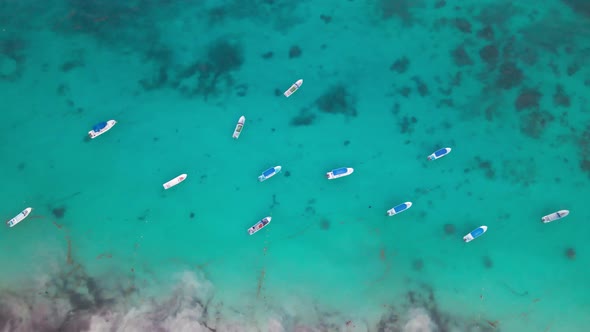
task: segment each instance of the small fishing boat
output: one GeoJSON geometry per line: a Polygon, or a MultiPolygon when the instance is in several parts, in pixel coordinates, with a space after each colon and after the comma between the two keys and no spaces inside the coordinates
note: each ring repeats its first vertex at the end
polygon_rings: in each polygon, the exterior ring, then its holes
{"type": "Polygon", "coordinates": [[[290,96],[300,88],[303,82],[303,80],[301,79],[299,79],[287,90],[284,93],[285,97],[289,97],[290,96]]]}
{"type": "Polygon", "coordinates": [[[569,210],[561,210],[550,214],[543,217],[542,218],[542,222],[544,223],[548,223],[565,217],[569,215],[569,210]]]}
{"type": "Polygon", "coordinates": [[[347,176],[353,173],[355,169],[348,167],[341,167],[343,168],[338,168],[333,170],[326,173],[326,177],[330,180],[347,176]]]}
{"type": "Polygon", "coordinates": [[[280,172],[282,168],[281,166],[274,166],[276,167],[272,167],[264,171],[258,178],[259,181],[262,182],[272,177],[280,172]]]}
{"type": "Polygon", "coordinates": [[[178,176],[167,182],[163,184],[164,189],[166,189],[166,190],[177,185],[182,182],[187,178],[187,174],[182,174],[178,176]]]}
{"type": "Polygon", "coordinates": [[[235,128],[232,136],[234,139],[238,139],[241,133],[245,123],[245,116],[241,116],[238,121],[235,128]]]}
{"type": "Polygon", "coordinates": [[[6,222],[9,227],[12,227],[24,220],[30,213],[32,211],[32,207],[28,207],[13,218],[6,222]]]}
{"type": "Polygon", "coordinates": [[[112,128],[117,122],[114,120],[109,120],[105,122],[101,122],[93,126],[91,131],[88,132],[88,136],[92,139],[93,139],[103,134],[112,128]]]}
{"type": "Polygon", "coordinates": [[[392,216],[400,213],[407,210],[412,206],[412,202],[405,202],[394,207],[387,211],[387,215],[390,216],[392,216]]]}
{"type": "Polygon", "coordinates": [[[486,226],[480,226],[463,237],[464,242],[469,242],[477,238],[486,232],[488,227],[486,226]]]}
{"type": "Polygon", "coordinates": [[[270,223],[272,218],[269,216],[268,216],[259,221],[254,225],[248,229],[249,236],[250,235],[252,235],[260,230],[270,223]]]}
{"type": "Polygon", "coordinates": [[[448,148],[443,148],[436,151],[430,155],[428,156],[428,160],[433,160],[441,158],[445,156],[450,153],[452,149],[447,147],[448,148]]]}

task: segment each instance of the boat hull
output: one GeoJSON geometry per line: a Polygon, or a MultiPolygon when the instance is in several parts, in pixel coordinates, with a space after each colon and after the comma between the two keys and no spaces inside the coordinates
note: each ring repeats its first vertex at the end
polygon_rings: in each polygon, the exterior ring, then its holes
{"type": "Polygon", "coordinates": [[[443,157],[449,154],[452,150],[453,149],[446,147],[448,148],[443,148],[438,150],[434,152],[430,155],[428,156],[428,160],[435,160],[443,157]]]}
{"type": "Polygon", "coordinates": [[[480,226],[474,230],[463,237],[464,242],[470,242],[475,239],[479,237],[484,234],[487,230],[487,226],[480,226]]]}
{"type": "Polygon", "coordinates": [[[271,221],[273,219],[269,216],[268,216],[259,221],[254,225],[247,230],[250,236],[251,235],[255,234],[257,232],[268,225],[271,221]]]}
{"type": "Polygon", "coordinates": [[[29,216],[32,209],[31,207],[28,207],[13,218],[7,221],[6,223],[8,226],[9,227],[13,227],[25,219],[29,216]]]}
{"type": "Polygon", "coordinates": [[[408,210],[412,205],[412,202],[405,202],[394,207],[387,211],[387,215],[390,216],[392,216],[408,210]]]}
{"type": "Polygon", "coordinates": [[[241,116],[238,121],[235,128],[232,136],[234,139],[238,139],[241,133],[245,123],[245,116],[241,116]]]}
{"type": "Polygon", "coordinates": [[[541,218],[541,221],[544,223],[548,223],[557,220],[561,219],[569,215],[569,210],[561,210],[556,212],[555,212],[545,216],[541,218]]]}
{"type": "Polygon", "coordinates": [[[187,179],[187,174],[182,174],[163,184],[164,189],[166,190],[175,186],[187,179]]]}
{"type": "Polygon", "coordinates": [[[108,120],[107,123],[107,125],[99,131],[96,131],[92,130],[88,132],[88,137],[89,135],[90,139],[93,139],[105,133],[110,130],[110,129],[116,125],[117,121],[113,120],[108,120]]]}
{"type": "Polygon", "coordinates": [[[261,182],[265,181],[270,178],[274,176],[280,172],[282,168],[282,166],[274,166],[276,167],[272,167],[263,172],[258,178],[259,182],[261,182]],[[272,173],[271,171],[272,169],[272,173]]]}
{"type": "Polygon", "coordinates": [[[326,173],[326,178],[330,180],[339,178],[351,175],[354,171],[354,169],[349,167],[344,167],[346,168],[335,169],[326,173]],[[342,169],[343,169],[347,170],[344,172],[340,172],[338,171],[342,169]]]}
{"type": "Polygon", "coordinates": [[[288,98],[300,88],[304,80],[300,79],[294,83],[291,87],[284,92],[284,96],[288,98]]]}

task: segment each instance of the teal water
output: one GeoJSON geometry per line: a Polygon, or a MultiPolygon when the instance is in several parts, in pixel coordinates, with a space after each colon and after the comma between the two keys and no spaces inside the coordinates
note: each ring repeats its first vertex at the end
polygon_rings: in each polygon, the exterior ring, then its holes
{"type": "Polygon", "coordinates": [[[0,214],[7,220],[30,205],[33,214],[16,226],[0,231],[1,262],[0,325],[6,331],[588,331],[590,251],[585,242],[589,227],[590,131],[586,91],[589,84],[590,6],[572,0],[537,2],[480,1],[476,2],[400,0],[293,2],[267,0],[201,1],[117,1],[73,0],[52,3],[0,0],[0,89],[1,97],[0,150],[2,154],[0,214]],[[85,136],[94,124],[111,119],[119,121],[111,131],[89,142],[85,136]],[[326,181],[325,171],[344,166],[356,168],[350,177],[326,181]],[[542,225],[540,217],[563,208],[572,211],[566,219],[542,225]],[[482,224],[489,227],[487,234],[465,245],[461,237],[482,224]],[[273,219],[269,226],[249,237],[245,229],[269,214],[273,219]],[[262,170],[282,164],[282,173],[262,183],[256,181],[262,170]],[[412,200],[412,209],[390,218],[385,215],[388,208],[412,200]],[[429,163],[426,156],[445,145],[453,148],[451,155],[429,163]],[[165,192],[161,184],[184,172],[189,179],[165,192]],[[237,141],[230,138],[239,116],[246,116],[245,130],[237,141]],[[281,94],[300,77],[305,84],[288,99],[281,94]]]}

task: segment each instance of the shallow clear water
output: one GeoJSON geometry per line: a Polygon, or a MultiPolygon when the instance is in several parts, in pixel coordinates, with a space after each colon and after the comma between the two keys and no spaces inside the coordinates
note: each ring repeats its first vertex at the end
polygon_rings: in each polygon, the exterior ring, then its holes
{"type": "Polygon", "coordinates": [[[13,331],[587,331],[590,296],[587,286],[590,251],[584,243],[589,229],[590,128],[586,92],[590,79],[587,63],[590,50],[590,6],[574,1],[521,2],[483,1],[467,5],[458,1],[255,1],[100,1],[74,0],[58,3],[0,0],[0,90],[3,116],[0,133],[2,197],[0,212],[7,221],[29,205],[34,211],[24,222],[0,232],[1,259],[0,327],[13,331]],[[112,130],[91,141],[85,138],[94,124],[111,119],[119,121],[112,130]],[[542,225],[540,217],[563,208],[572,211],[566,219],[542,225]],[[324,173],[337,167],[354,167],[352,176],[328,181],[324,173]],[[483,236],[466,245],[461,237],[482,224],[489,228],[483,236]],[[281,173],[261,184],[256,180],[262,171],[277,164],[283,167],[281,173]],[[251,237],[245,230],[269,214],[273,222],[251,237]],[[414,202],[410,210],[388,218],[385,211],[405,201],[414,202]],[[166,191],[161,184],[184,172],[189,179],[166,191]],[[449,146],[452,154],[435,161],[426,161],[430,152],[449,146]],[[239,140],[230,138],[239,116],[247,117],[239,140]],[[301,77],[304,85],[288,99],[281,94],[301,77]]]}

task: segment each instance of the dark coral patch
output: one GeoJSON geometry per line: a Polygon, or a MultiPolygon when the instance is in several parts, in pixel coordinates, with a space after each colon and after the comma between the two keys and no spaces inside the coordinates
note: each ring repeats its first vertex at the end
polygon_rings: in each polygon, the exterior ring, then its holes
{"type": "Polygon", "coordinates": [[[576,252],[574,248],[568,247],[570,248],[566,248],[564,252],[565,255],[568,259],[573,260],[576,258],[576,252]]]}
{"type": "Polygon", "coordinates": [[[573,11],[581,15],[586,16],[590,18],[590,2],[586,1],[572,0],[562,0],[564,3],[571,7],[573,11]]]}
{"type": "Polygon", "coordinates": [[[445,224],[444,224],[443,228],[446,235],[450,235],[454,234],[456,229],[454,225],[449,223],[445,224]]]}
{"type": "Polygon", "coordinates": [[[301,56],[302,52],[301,48],[299,46],[295,45],[291,47],[289,51],[289,57],[290,59],[295,58],[297,58],[301,56]]]}
{"type": "Polygon", "coordinates": [[[412,266],[415,271],[421,271],[423,269],[424,265],[424,263],[422,259],[416,259],[412,261],[412,266]]]}
{"type": "Polygon", "coordinates": [[[463,18],[456,18],[454,21],[454,26],[462,32],[465,33],[471,33],[472,29],[471,28],[471,24],[467,19],[463,18]]]}
{"type": "Polygon", "coordinates": [[[472,65],[473,61],[472,60],[463,46],[459,46],[453,50],[451,54],[456,65],[460,67],[463,66],[472,65]]]}
{"type": "Polygon", "coordinates": [[[292,118],[290,122],[291,126],[307,126],[311,125],[314,121],[316,117],[315,115],[311,113],[304,109],[302,109],[299,113],[299,114],[292,118]]]}
{"type": "Polygon", "coordinates": [[[549,123],[554,120],[554,116],[546,111],[534,111],[524,115],[521,119],[521,124],[520,129],[522,133],[531,138],[536,139],[540,138],[542,134],[545,130],[549,123]]]}
{"type": "Polygon", "coordinates": [[[506,62],[501,65],[499,72],[499,76],[496,82],[497,86],[503,89],[510,89],[517,86],[521,83],[524,78],[524,76],[522,72],[514,62],[506,62]]]}
{"type": "Polygon", "coordinates": [[[409,117],[405,116],[399,121],[400,133],[404,134],[407,133],[412,133],[415,125],[417,123],[417,119],[413,116],[409,117]]]}
{"type": "Polygon", "coordinates": [[[515,108],[519,111],[526,109],[539,109],[540,100],[542,96],[538,90],[534,89],[523,89],[515,101],[515,108]]]}
{"type": "Polygon", "coordinates": [[[60,219],[64,217],[66,210],[67,209],[63,206],[61,207],[60,207],[52,209],[52,214],[58,219],[60,219]]]}
{"type": "Polygon", "coordinates": [[[320,229],[325,230],[329,230],[331,226],[331,224],[329,220],[324,218],[320,220],[320,229]]]}
{"type": "Polygon", "coordinates": [[[475,160],[477,164],[477,166],[480,170],[484,171],[485,177],[492,180],[495,178],[495,174],[496,174],[491,161],[482,159],[479,157],[475,157],[475,160]]]}
{"type": "Polygon", "coordinates": [[[494,31],[492,27],[490,26],[486,26],[477,32],[477,36],[482,39],[489,41],[493,40],[494,38],[494,31]]]}
{"type": "Polygon", "coordinates": [[[482,258],[482,262],[484,266],[484,267],[488,268],[488,269],[493,267],[493,262],[489,256],[483,256],[482,258]]]}
{"type": "Polygon", "coordinates": [[[557,86],[556,84],[556,90],[554,93],[553,98],[553,102],[555,106],[568,107],[570,106],[570,99],[568,95],[566,94],[562,85],[558,84],[557,86]]]}
{"type": "Polygon", "coordinates": [[[224,39],[220,39],[209,46],[207,57],[207,61],[210,66],[212,66],[212,71],[217,74],[222,74],[237,70],[240,68],[244,61],[243,50],[240,45],[230,42],[224,39]]]}
{"type": "Polygon", "coordinates": [[[495,65],[497,62],[499,58],[499,51],[497,47],[493,44],[492,44],[484,46],[480,49],[479,54],[481,59],[485,62],[490,65],[495,65]]]}
{"type": "Polygon", "coordinates": [[[390,70],[396,72],[400,74],[406,72],[410,64],[410,62],[408,58],[404,56],[403,58],[398,59],[390,66],[390,70]]]}
{"type": "Polygon", "coordinates": [[[350,116],[356,116],[357,112],[355,107],[353,98],[350,95],[344,85],[337,85],[330,88],[321,96],[315,101],[318,107],[322,112],[334,114],[342,114],[350,116]]]}
{"type": "Polygon", "coordinates": [[[325,24],[326,22],[326,24],[331,22],[332,21],[332,17],[327,15],[322,14],[321,13],[320,18],[325,24]]]}
{"type": "Polygon", "coordinates": [[[416,87],[419,94],[423,97],[429,95],[429,89],[427,85],[418,77],[414,77],[412,78],[416,84],[416,87]]]}

